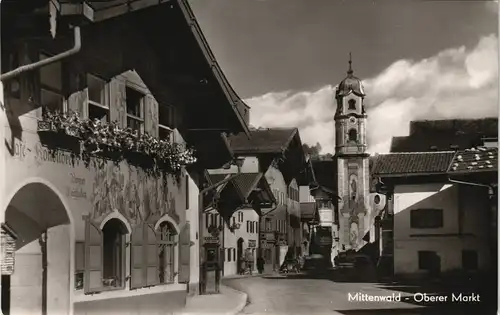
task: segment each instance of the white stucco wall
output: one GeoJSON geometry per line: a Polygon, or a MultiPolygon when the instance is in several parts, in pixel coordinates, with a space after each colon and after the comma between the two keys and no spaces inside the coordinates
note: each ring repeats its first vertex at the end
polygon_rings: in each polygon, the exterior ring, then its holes
{"type": "Polygon", "coordinates": [[[235,218],[235,222],[240,224],[240,228],[233,231],[230,231],[226,224],[224,234],[225,259],[224,262],[224,276],[233,275],[237,274],[238,270],[236,256],[235,258],[231,252],[231,261],[228,261],[228,254],[227,256],[228,249],[233,249],[237,256],[237,242],[239,238],[243,238],[243,245],[242,249],[244,253],[247,248],[249,248],[249,242],[250,240],[254,241],[256,245],[255,250],[253,250],[254,262],[254,270],[256,270],[256,265],[258,242],[259,228],[258,230],[259,215],[252,209],[241,209],[233,214],[230,222],[233,222],[233,217],[235,218]],[[247,231],[247,221],[255,222],[254,224],[255,228],[254,232],[247,231]],[[238,222],[238,213],[243,213],[243,218],[242,222],[238,222]]]}
{"type": "Polygon", "coordinates": [[[196,184],[193,179],[189,176],[189,206],[186,212],[186,218],[190,225],[190,240],[194,243],[190,250],[190,284],[199,283],[199,246],[199,241],[198,224],[199,220],[198,215],[198,200],[199,190],[196,184]]]}
{"type": "Polygon", "coordinates": [[[489,257],[486,238],[487,214],[484,203],[484,196],[476,194],[467,187],[448,184],[424,184],[420,185],[401,185],[394,188],[394,273],[399,274],[407,274],[420,273],[418,266],[418,251],[434,251],[441,257],[441,272],[462,268],[462,250],[477,250],[479,260],[479,268],[487,268],[489,257]],[[410,227],[410,210],[420,208],[432,208],[443,209],[443,227],[434,229],[416,229],[410,227]],[[458,237],[459,229],[459,200],[464,211],[462,237],[458,237]]]}
{"type": "Polygon", "coordinates": [[[309,186],[300,186],[299,189],[299,201],[302,202],[314,202],[314,198],[311,194],[309,188],[309,186]]]}

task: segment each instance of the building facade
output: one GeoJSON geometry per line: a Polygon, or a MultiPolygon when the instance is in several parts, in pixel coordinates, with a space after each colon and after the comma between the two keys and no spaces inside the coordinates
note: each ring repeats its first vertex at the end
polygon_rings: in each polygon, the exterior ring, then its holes
{"type": "MultiPolygon", "coordinates": [[[[198,205],[196,201],[202,170],[219,166],[231,159],[229,149],[221,149],[225,141],[220,132],[200,134],[189,130],[217,129],[232,132],[247,131],[244,107],[234,103],[225,93],[222,73],[205,73],[206,80],[214,85],[210,92],[220,106],[207,113],[208,123],[197,121],[189,113],[208,99],[204,88],[192,86],[188,97],[183,94],[182,83],[159,75],[166,72],[165,60],[157,57],[163,52],[161,45],[144,45],[149,26],[166,19],[177,24],[176,39],[179,48],[190,52],[185,58],[220,71],[203,53],[208,51],[206,44],[187,45],[193,38],[204,39],[199,30],[189,27],[196,23],[185,1],[173,1],[167,4],[146,4],[136,11],[117,10],[128,6],[118,1],[112,11],[98,4],[81,14],[73,15],[76,4],[64,4],[55,22],[49,17],[54,2],[44,2],[2,5],[2,20],[12,27],[8,37],[2,39],[2,66],[5,100],[2,110],[2,137],[6,144],[0,155],[6,169],[2,177],[9,185],[2,186],[0,207],[5,226],[16,233],[15,258],[12,271],[2,286],[10,295],[2,295],[2,310],[12,314],[81,314],[111,312],[123,314],[154,314],[183,307],[189,285],[198,282],[197,256],[198,228],[198,205]],[[141,143],[160,144],[171,152],[160,158],[157,148],[145,148],[141,143]],[[27,18],[27,27],[17,28],[15,21],[20,14],[27,18]],[[189,145],[198,151],[192,157],[186,149],[189,145]],[[224,113],[224,121],[216,121],[217,112],[224,113]],[[212,147],[208,156],[201,143],[212,147]],[[74,45],[71,58],[64,51],[74,45]],[[130,36],[117,36],[117,30],[125,32],[130,36]],[[161,90],[177,90],[167,96],[161,90]],[[39,11],[48,13],[34,17],[33,12],[39,11]],[[20,68],[29,63],[31,68],[20,68]]],[[[185,67],[184,79],[198,82],[198,73],[185,67]]]]}
{"type": "Polygon", "coordinates": [[[473,275],[493,273],[497,255],[496,246],[496,208],[497,148],[481,148],[453,151],[392,153],[375,157],[373,173],[380,185],[379,190],[386,192],[388,203],[381,216],[382,236],[380,240],[381,262],[390,270],[384,270],[398,277],[425,277],[473,275]]]}

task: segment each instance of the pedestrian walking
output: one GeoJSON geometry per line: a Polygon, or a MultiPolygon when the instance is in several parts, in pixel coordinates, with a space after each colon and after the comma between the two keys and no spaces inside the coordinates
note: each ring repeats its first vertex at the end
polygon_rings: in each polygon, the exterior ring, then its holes
{"type": "Polygon", "coordinates": [[[264,269],[264,266],[265,262],[262,256],[259,256],[257,259],[257,267],[259,274],[262,274],[264,269]]]}

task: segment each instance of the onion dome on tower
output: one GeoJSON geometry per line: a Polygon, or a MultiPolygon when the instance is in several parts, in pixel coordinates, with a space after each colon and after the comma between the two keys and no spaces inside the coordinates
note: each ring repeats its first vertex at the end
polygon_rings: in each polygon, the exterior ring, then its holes
{"type": "Polygon", "coordinates": [[[347,72],[347,77],[339,83],[336,93],[336,97],[342,97],[347,95],[352,92],[358,96],[362,97],[366,96],[365,95],[363,87],[361,80],[353,75],[351,54],[350,53],[349,65],[349,69],[347,72]]]}

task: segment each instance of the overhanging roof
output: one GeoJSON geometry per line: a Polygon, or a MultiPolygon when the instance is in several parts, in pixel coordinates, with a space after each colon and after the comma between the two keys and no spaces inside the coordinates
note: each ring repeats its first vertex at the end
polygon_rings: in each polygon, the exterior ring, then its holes
{"type": "Polygon", "coordinates": [[[431,175],[446,174],[449,166],[456,152],[448,151],[444,151],[442,152],[415,152],[395,153],[375,155],[373,162],[373,167],[370,173],[372,176],[385,177],[403,177],[412,176],[431,175]]]}
{"type": "Polygon", "coordinates": [[[233,90],[214,57],[187,1],[183,0],[125,0],[99,1],[39,0],[31,1],[15,0],[2,3],[2,25],[10,27],[7,36],[2,38],[3,48],[12,45],[15,41],[36,39],[43,49],[54,55],[70,48],[73,44],[73,34],[68,28],[69,23],[81,26],[82,46],[81,51],[64,61],[77,65],[82,72],[91,72],[105,78],[109,78],[129,70],[135,69],[159,103],[173,106],[184,113],[181,132],[184,136],[184,129],[207,129],[230,133],[242,132],[248,135],[249,131],[245,117],[248,113],[248,108],[233,90]],[[58,7],[56,40],[50,35],[50,7],[58,7]],[[79,15],[83,19],[75,19],[79,15]]]}

